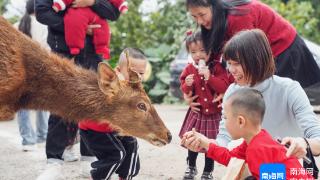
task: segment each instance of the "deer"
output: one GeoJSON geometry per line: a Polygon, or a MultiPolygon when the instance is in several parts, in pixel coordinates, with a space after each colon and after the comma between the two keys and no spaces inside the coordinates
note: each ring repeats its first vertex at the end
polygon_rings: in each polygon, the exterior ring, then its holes
{"type": "Polygon", "coordinates": [[[171,142],[172,137],[170,132],[161,119],[143,88],[139,74],[128,68],[128,73],[130,77],[128,81],[120,80],[114,70],[106,63],[99,63],[97,72],[82,68],[69,60],[42,48],[39,44],[17,30],[6,20],[0,16],[0,121],[9,120],[13,119],[16,112],[21,109],[40,110],[44,110],[60,116],[69,121],[76,123],[84,119],[91,119],[100,123],[107,122],[122,135],[128,135],[137,137],[143,139],[156,146],[163,146],[171,142]]]}

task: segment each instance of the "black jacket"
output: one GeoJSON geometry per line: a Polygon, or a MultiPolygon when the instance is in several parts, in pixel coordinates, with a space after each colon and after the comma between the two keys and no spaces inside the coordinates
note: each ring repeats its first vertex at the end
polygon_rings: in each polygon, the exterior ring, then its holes
{"type": "MultiPolygon", "coordinates": [[[[53,1],[51,0],[35,0],[35,11],[36,17],[39,22],[48,26],[48,36],[47,41],[52,50],[52,51],[60,53],[68,53],[69,49],[66,44],[64,34],[64,24],[63,17],[66,11],[62,11],[58,13],[55,12],[52,7],[53,1]]],[[[91,6],[92,10],[96,12],[101,18],[113,21],[117,20],[120,14],[119,10],[115,7],[107,0],[95,0],[95,5],[91,6]]],[[[93,51],[92,37],[86,39],[85,49],[89,49],[89,51],[93,51]]]]}

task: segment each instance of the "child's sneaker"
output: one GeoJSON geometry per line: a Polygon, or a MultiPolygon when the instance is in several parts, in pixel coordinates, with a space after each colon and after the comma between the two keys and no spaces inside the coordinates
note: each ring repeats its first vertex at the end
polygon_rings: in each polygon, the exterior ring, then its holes
{"type": "Polygon", "coordinates": [[[196,167],[188,166],[186,170],[184,175],[183,180],[194,180],[194,178],[197,174],[197,170],[196,167]]]}
{"type": "Polygon", "coordinates": [[[71,162],[78,161],[79,159],[79,158],[74,152],[74,151],[73,147],[69,147],[71,148],[67,148],[65,149],[63,154],[62,157],[65,162],[71,162]]]}
{"type": "Polygon", "coordinates": [[[202,177],[201,175],[201,180],[213,180],[212,172],[203,172],[202,177]]]}

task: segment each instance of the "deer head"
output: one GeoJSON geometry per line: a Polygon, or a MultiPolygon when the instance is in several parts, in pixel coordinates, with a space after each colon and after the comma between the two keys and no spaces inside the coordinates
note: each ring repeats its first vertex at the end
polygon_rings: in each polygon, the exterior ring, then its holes
{"type": "MultiPolygon", "coordinates": [[[[98,69],[98,82],[100,90],[106,95],[107,101],[111,102],[110,106],[114,107],[111,112],[108,112],[108,120],[100,120],[109,122],[123,135],[129,135],[144,139],[154,145],[159,146],[165,145],[171,141],[171,135],[169,130],[168,130],[159,116],[143,88],[139,74],[132,70],[131,69],[128,62],[128,67],[129,80],[119,80],[119,79],[116,73],[110,66],[105,63],[100,63],[98,69]]],[[[128,55],[126,60],[129,60],[128,55]]]]}

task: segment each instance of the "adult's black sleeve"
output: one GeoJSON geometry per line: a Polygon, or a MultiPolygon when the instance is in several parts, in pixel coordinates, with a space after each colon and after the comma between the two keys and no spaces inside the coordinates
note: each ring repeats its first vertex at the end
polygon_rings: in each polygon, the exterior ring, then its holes
{"type": "Polygon", "coordinates": [[[95,0],[95,4],[91,6],[92,10],[96,12],[101,18],[109,20],[114,21],[118,19],[120,14],[120,11],[107,0],[95,0]]]}
{"type": "Polygon", "coordinates": [[[57,31],[64,32],[64,25],[63,16],[65,11],[60,11],[62,12],[57,13],[53,10],[52,5],[53,1],[51,0],[35,0],[35,13],[37,21],[38,21],[43,24],[48,26],[53,29],[57,31]]]}

